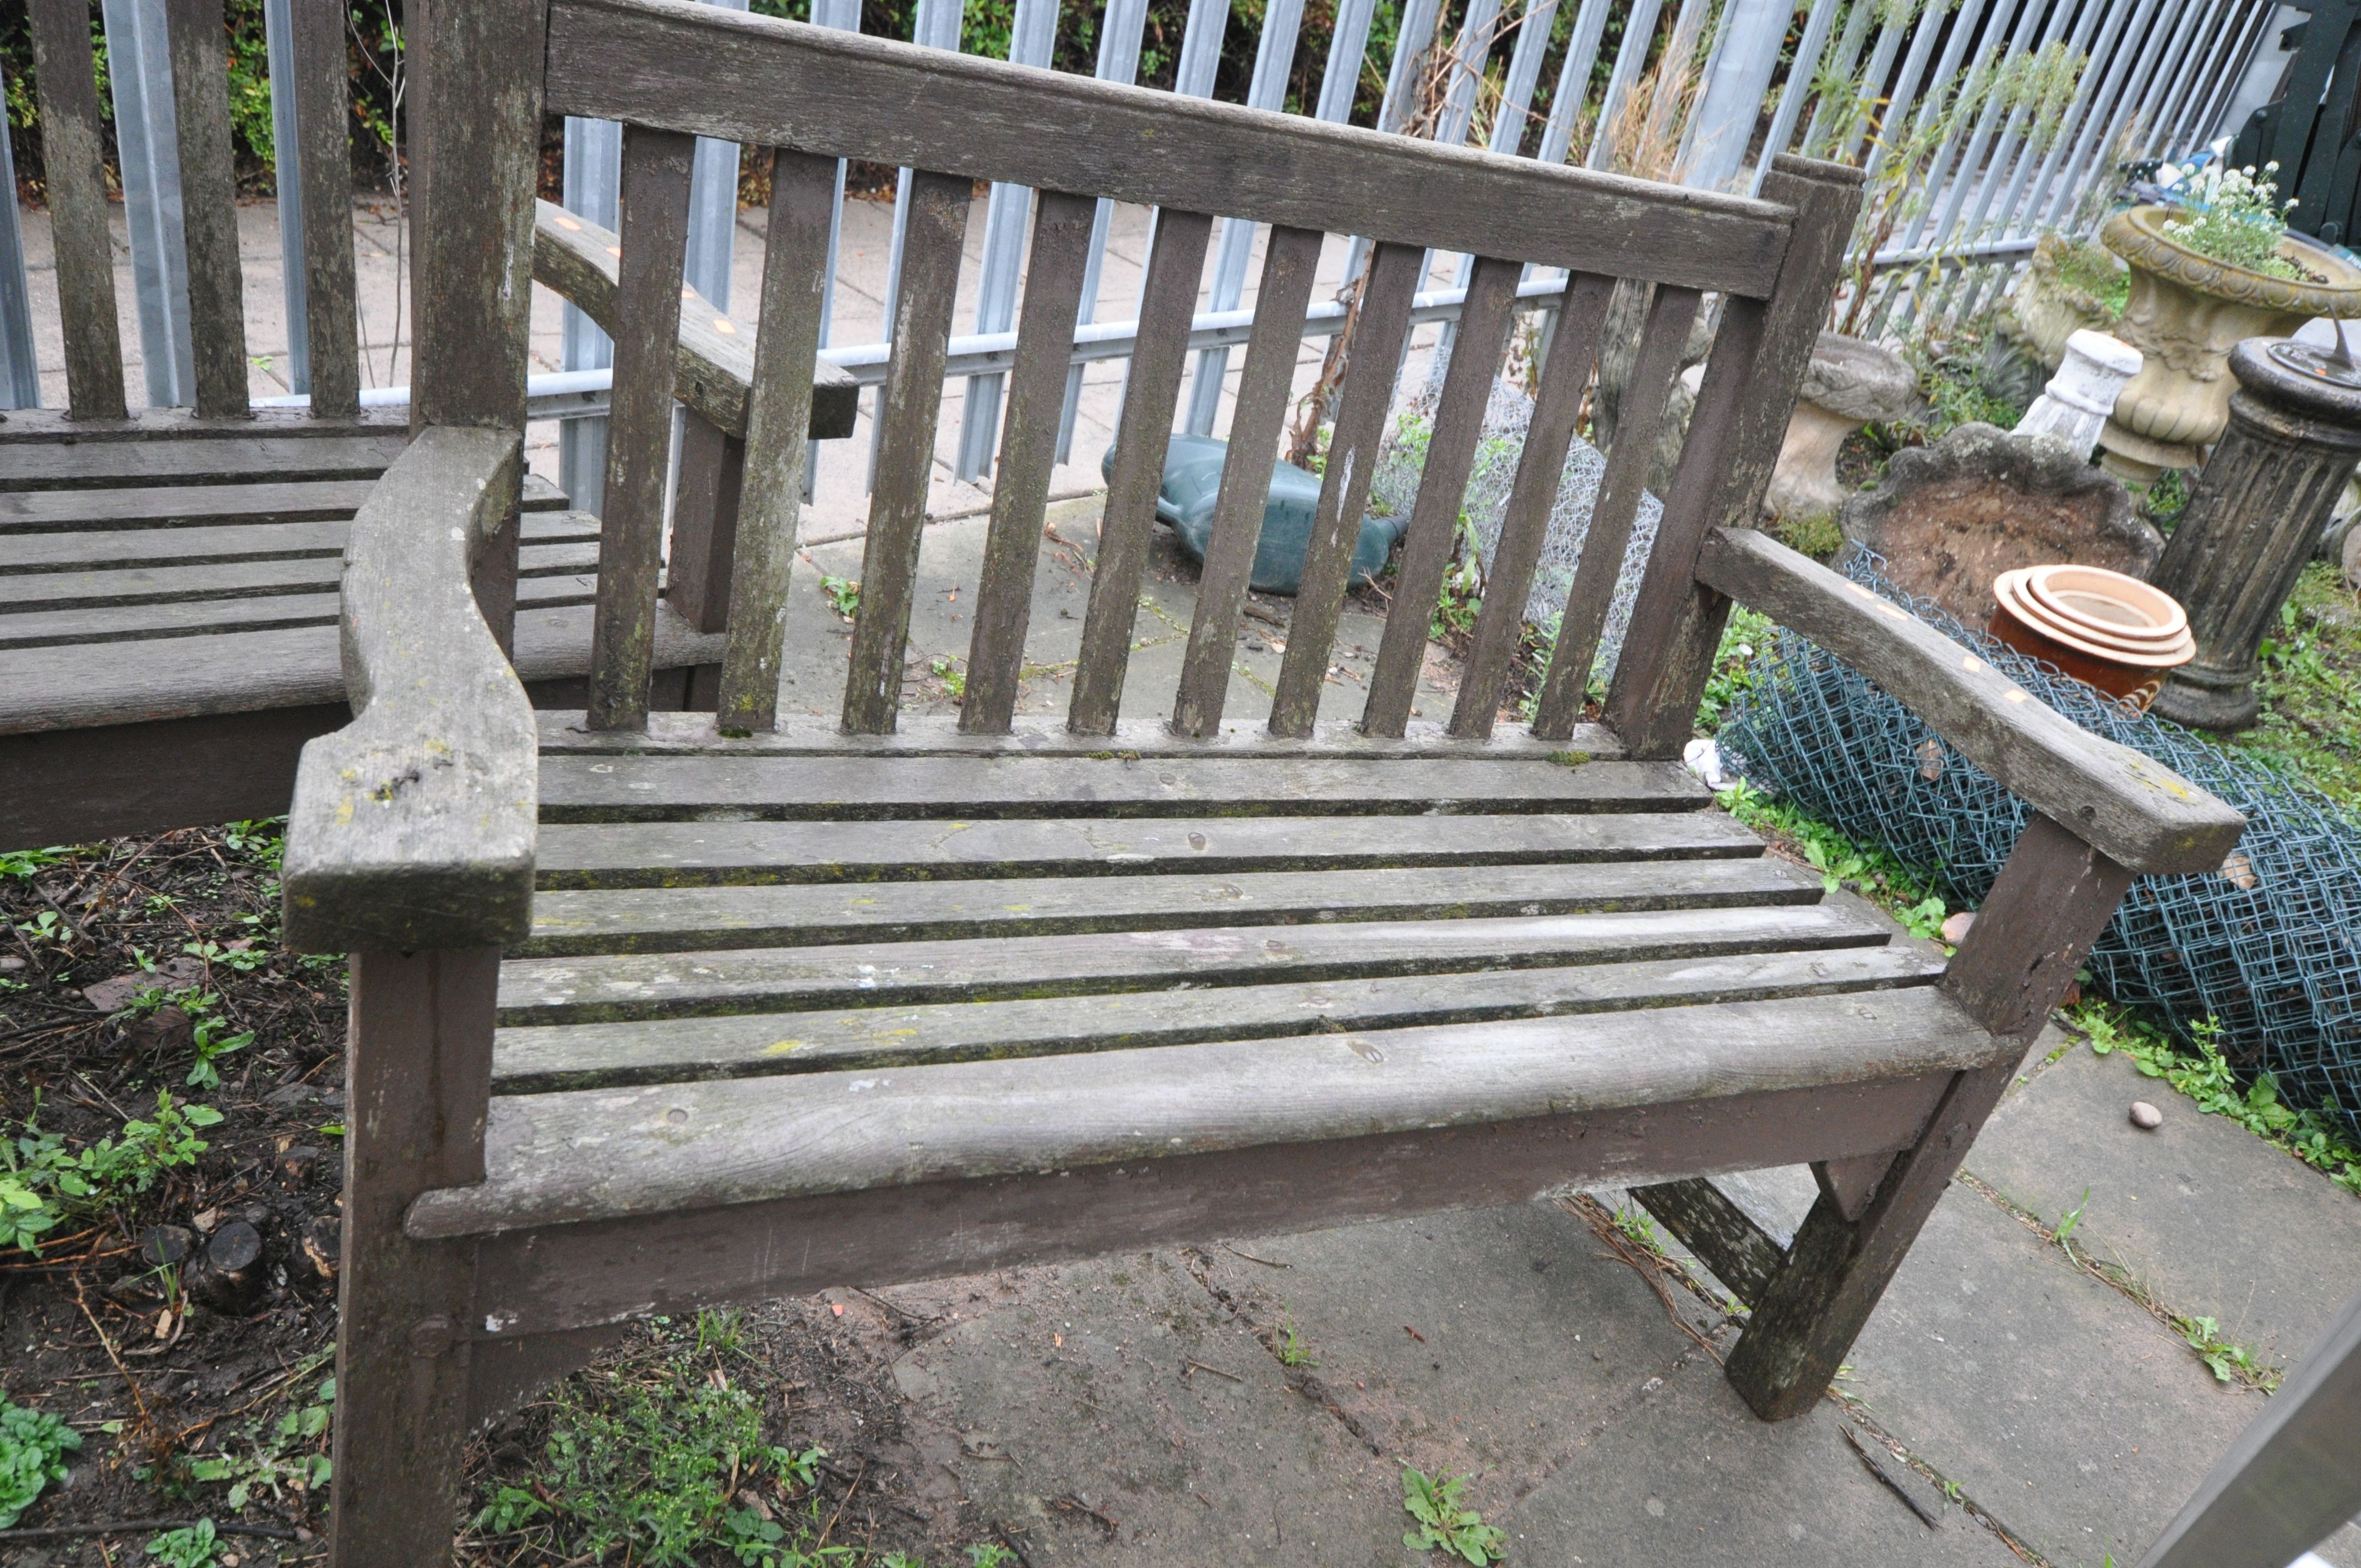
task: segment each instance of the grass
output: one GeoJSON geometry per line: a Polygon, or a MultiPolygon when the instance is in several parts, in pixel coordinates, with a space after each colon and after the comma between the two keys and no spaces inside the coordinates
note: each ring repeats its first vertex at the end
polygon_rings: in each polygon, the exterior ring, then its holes
{"type": "Polygon", "coordinates": [[[1935,939],[1949,911],[1930,884],[1883,850],[1856,844],[1838,830],[1813,818],[1788,803],[1772,798],[1741,780],[1718,794],[1720,804],[1742,823],[1764,834],[1822,874],[1824,889],[1830,894],[1848,887],[1883,908],[1916,938],[1935,939]]]}
{"type": "Polygon", "coordinates": [[[2361,811],[2361,598],[2344,586],[2336,567],[2322,562],[2308,565],[2281,613],[2278,632],[2266,639],[2261,651],[2263,710],[2259,725],[2235,741],[2238,749],[2302,780],[2350,809],[2361,811]]]}
{"type": "Polygon", "coordinates": [[[1290,1316],[1283,1316],[1281,1323],[1276,1333],[1273,1348],[1274,1354],[1282,1365],[1291,1368],[1318,1366],[1319,1363],[1302,1340],[1290,1316]]]}

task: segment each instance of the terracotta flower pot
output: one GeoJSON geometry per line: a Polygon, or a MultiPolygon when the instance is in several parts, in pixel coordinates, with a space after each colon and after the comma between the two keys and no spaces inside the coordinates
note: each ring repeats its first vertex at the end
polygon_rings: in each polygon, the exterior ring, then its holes
{"type": "Polygon", "coordinates": [[[2108,468],[2136,487],[2150,484],[2167,468],[2195,468],[2227,424],[2229,397],[2235,387],[2225,366],[2230,349],[2248,337],[2289,335],[2306,321],[2319,316],[2361,317],[2361,269],[2297,239],[2282,240],[2279,254],[2326,280],[2320,283],[2292,281],[2212,260],[2166,235],[2164,225],[2178,215],[2173,208],[2146,205],[2117,214],[2101,229],[2101,242],[2125,260],[2133,274],[2129,300],[2115,335],[2143,352],[2144,367],[2122,391],[2103,438],[2108,468]]]}
{"type": "Polygon", "coordinates": [[[2155,697],[2166,672],[2189,662],[2197,651],[2185,611],[2172,598],[2134,577],[2096,567],[2049,565],[2001,573],[1993,585],[1996,608],[1987,628],[1991,634],[2015,651],[2041,660],[2143,711],[2155,697]]]}

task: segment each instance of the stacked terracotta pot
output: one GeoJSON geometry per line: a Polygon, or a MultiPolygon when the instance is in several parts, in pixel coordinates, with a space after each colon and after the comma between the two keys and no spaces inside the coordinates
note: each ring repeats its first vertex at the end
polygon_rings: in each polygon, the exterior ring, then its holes
{"type": "Polygon", "coordinates": [[[2004,572],[1993,581],[1995,609],[1988,630],[2017,652],[2050,662],[2063,672],[2143,711],[2154,698],[2167,672],[2193,659],[2196,651],[2186,612],[2175,599],[2139,579],[2103,568],[2068,565],[2046,565],[2004,572]]]}

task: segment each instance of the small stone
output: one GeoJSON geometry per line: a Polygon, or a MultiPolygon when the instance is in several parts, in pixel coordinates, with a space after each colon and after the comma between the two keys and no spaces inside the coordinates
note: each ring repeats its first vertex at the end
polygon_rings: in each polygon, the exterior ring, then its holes
{"type": "Polygon", "coordinates": [[[1963,942],[1975,919],[1974,912],[1962,911],[1947,917],[1940,928],[1940,935],[1943,942],[1955,947],[1963,942]]]}
{"type": "Polygon", "coordinates": [[[0,972],[18,972],[27,968],[27,960],[18,954],[0,955],[0,972]]]}
{"type": "Polygon", "coordinates": [[[2133,1102],[2129,1109],[2129,1118],[2133,1124],[2143,1130],[2154,1130],[2159,1126],[2163,1119],[2160,1110],[2153,1104],[2143,1101],[2133,1102]]]}
{"type": "Polygon", "coordinates": [[[323,1157],[322,1149],[309,1146],[296,1145],[287,1148],[277,1157],[280,1178],[289,1185],[301,1187],[311,1179],[323,1157]]]}

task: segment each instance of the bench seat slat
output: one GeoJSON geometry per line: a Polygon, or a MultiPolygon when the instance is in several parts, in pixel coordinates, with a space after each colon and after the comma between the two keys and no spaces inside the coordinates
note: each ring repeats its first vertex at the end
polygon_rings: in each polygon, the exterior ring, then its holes
{"type": "MultiPolygon", "coordinates": [[[[242,484],[138,486],[126,488],[0,493],[0,536],[87,530],[168,528],[185,525],[215,526],[229,523],[284,523],[349,519],[369,498],[375,479],[242,484]]],[[[537,476],[527,475],[523,480],[521,505],[525,511],[563,510],[566,503],[563,493],[537,476]]]]}
{"type": "Polygon", "coordinates": [[[325,436],[273,435],[203,440],[78,441],[71,444],[27,444],[12,448],[0,476],[0,491],[130,488],[172,484],[259,484],[375,478],[409,444],[406,430],[325,436]]]}
{"type": "Polygon", "coordinates": [[[1894,935],[1892,924],[1840,899],[1824,903],[1453,920],[1342,922],[1286,927],[1244,926],[971,940],[849,943],[836,946],[511,960],[500,974],[500,1011],[502,1024],[618,1021],[671,1015],[1072,994],[1164,986],[1177,989],[1289,981],[1459,971],[1882,944],[1894,935]]]}
{"type": "Polygon", "coordinates": [[[914,940],[1186,927],[1215,916],[1238,925],[1565,914],[1618,909],[1669,909],[1807,901],[1820,896],[1820,876],[1786,861],[1758,859],[1360,870],[1307,872],[1243,872],[1224,877],[1171,875],[542,892],[535,898],[533,936],[516,951],[539,956],[854,941],[914,940]]]}
{"type": "MultiPolygon", "coordinates": [[[[40,609],[0,615],[0,649],[25,649],[176,639],[237,631],[337,625],[341,600],[331,581],[324,591],[299,587],[277,593],[235,597],[178,598],[163,602],[123,604],[69,609],[40,609]]],[[[591,603],[596,587],[593,576],[576,571],[527,577],[518,583],[519,608],[544,609],[591,603]]]]}
{"type": "Polygon", "coordinates": [[[912,756],[883,769],[851,759],[716,755],[603,759],[594,756],[544,756],[540,775],[544,821],[645,821],[720,815],[748,820],[906,817],[950,818],[1062,816],[1083,805],[1101,815],[1424,815],[1538,811],[1692,810],[1710,803],[1710,794],[1678,763],[1614,762],[1565,767],[1542,761],[1473,762],[1419,758],[1373,762],[1301,756],[1126,759],[1111,753],[1094,756],[912,756]]]}
{"type": "MultiPolygon", "coordinates": [[[[43,573],[93,571],[138,567],[174,567],[318,557],[338,564],[349,535],[349,519],[328,521],[27,534],[12,537],[0,545],[0,582],[43,573]]],[[[598,539],[598,519],[585,512],[526,511],[522,518],[523,544],[527,547],[589,542],[598,539]]],[[[16,590],[0,587],[0,598],[16,590]]]]}
{"type": "MultiPolygon", "coordinates": [[[[178,562],[111,570],[29,573],[8,579],[0,590],[0,628],[7,625],[6,616],[29,610],[140,605],[309,592],[336,592],[342,573],[341,554],[312,554],[280,559],[199,564],[178,562]]],[[[598,552],[595,537],[588,543],[555,544],[527,543],[520,551],[520,576],[529,578],[590,573],[596,570],[598,552]]]]}
{"type": "Polygon", "coordinates": [[[491,1103],[484,1183],[427,1192],[409,1211],[412,1236],[442,1237],[952,1179],[969,1179],[1258,1146],[1367,1136],[1826,1085],[1905,1080],[1987,1066],[2006,1049],[1933,987],[1583,1015],[923,1066],[497,1098],[491,1103]]]}
{"type": "Polygon", "coordinates": [[[986,820],[918,829],[902,822],[548,824],[541,828],[536,861],[541,888],[650,887],[720,883],[864,882],[868,881],[1329,870],[1389,866],[1438,866],[1760,856],[1762,840],[1719,812],[1433,817],[1413,824],[1370,817],[986,820]]]}
{"type": "Polygon", "coordinates": [[[1063,997],[500,1029],[495,1037],[494,1093],[528,1093],[691,1080],[764,1076],[1307,1034],[1604,1012],[1641,1007],[1886,989],[1931,982],[1942,973],[1941,958],[1911,945],[1523,970],[1359,978],[1200,990],[1156,990],[1063,997]]]}

